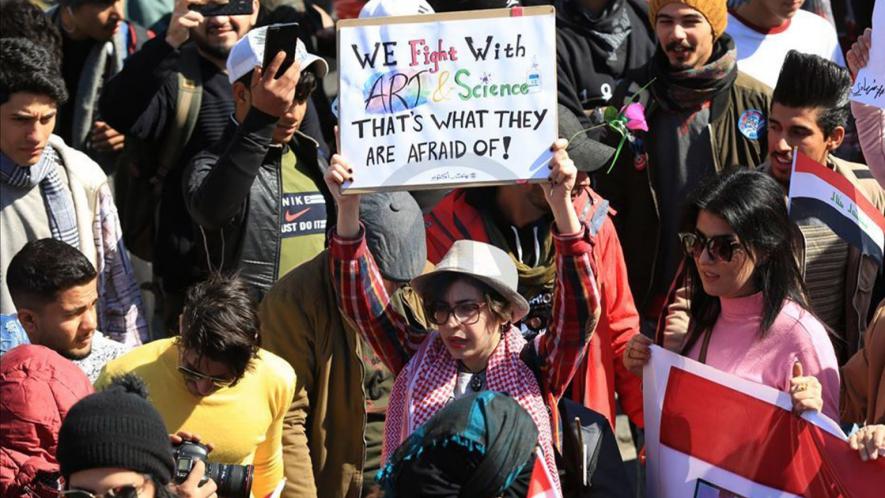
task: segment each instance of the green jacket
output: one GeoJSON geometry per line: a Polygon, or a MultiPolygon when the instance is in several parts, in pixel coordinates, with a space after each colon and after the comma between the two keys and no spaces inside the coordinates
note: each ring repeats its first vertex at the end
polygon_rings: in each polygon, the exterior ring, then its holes
{"type": "MultiPolygon", "coordinates": [[[[647,158],[643,169],[641,158],[637,157],[628,142],[610,174],[600,174],[597,179],[598,192],[609,201],[618,214],[613,218],[623,247],[630,284],[638,308],[642,314],[650,303],[652,282],[660,240],[660,213],[672,208],[658,205],[653,170],[667,166],[656,164],[653,157],[647,158]]],[[[751,139],[741,133],[738,126],[745,112],[754,110],[766,118],[770,106],[771,90],[765,85],[740,71],[731,89],[717,96],[711,104],[709,128],[713,155],[710,159],[718,173],[733,165],[756,167],[767,158],[767,136],[763,127],[757,139],[751,139]]],[[[651,79],[651,62],[632,77],[627,77],[617,89],[612,101],[615,106],[622,106],[651,79]]],[[[646,88],[636,100],[644,104],[647,123],[653,122],[657,113],[665,111],[651,99],[651,92],[646,88]]],[[[646,133],[642,138],[646,152],[654,150],[654,136],[646,133]]],[[[672,216],[681,216],[681,213],[667,213],[672,216]]]]}
{"type": "MultiPolygon", "coordinates": [[[[364,385],[363,344],[355,327],[345,321],[338,308],[329,270],[328,250],[324,250],[313,259],[295,268],[279,280],[264,298],[259,309],[263,347],[288,361],[296,372],[297,384],[293,403],[283,422],[284,469],[287,481],[283,496],[287,498],[356,498],[360,496],[364,480],[373,480],[375,476],[364,476],[366,441],[367,398],[364,385]]],[[[424,324],[424,314],[411,287],[404,287],[391,301],[414,324],[424,324]]],[[[386,396],[374,402],[373,411],[386,411],[386,396]]],[[[393,375],[387,372],[391,384],[393,375]]]]}

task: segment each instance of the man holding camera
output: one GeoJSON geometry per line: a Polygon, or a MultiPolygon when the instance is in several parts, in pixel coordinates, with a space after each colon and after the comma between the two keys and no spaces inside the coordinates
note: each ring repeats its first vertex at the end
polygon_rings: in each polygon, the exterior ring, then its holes
{"type": "MultiPolygon", "coordinates": [[[[218,463],[255,466],[251,489],[254,496],[264,497],[271,493],[283,478],[282,423],[295,393],[295,373],[284,360],[260,348],[259,317],[246,284],[239,280],[216,277],[191,287],[179,320],[180,337],[159,340],[138,348],[108,364],[96,383],[99,389],[107,385],[113,377],[126,373],[134,373],[143,379],[150,393],[149,399],[162,417],[169,431],[199,434],[215,447],[208,459],[218,463]]],[[[241,469],[232,476],[239,482],[217,482],[220,488],[242,489],[245,471],[241,469]]]]}
{"type": "Polygon", "coordinates": [[[63,496],[73,498],[105,496],[148,498],[216,498],[217,484],[211,479],[206,479],[206,462],[197,461],[186,469],[180,468],[169,439],[181,442],[181,436],[168,436],[162,419],[145,398],[147,394],[142,381],[133,374],[115,378],[105,391],[84,397],[74,404],[67,413],[59,431],[57,456],[64,485],[63,496]]]}
{"type": "Polygon", "coordinates": [[[299,264],[316,256],[325,246],[327,210],[334,206],[322,179],[326,163],[315,140],[300,131],[307,108],[307,99],[329,69],[325,60],[307,52],[302,41],[297,39],[297,25],[283,24],[253,29],[234,46],[227,60],[227,75],[231,83],[235,109],[220,141],[196,155],[184,174],[184,193],[188,211],[201,233],[197,244],[203,270],[236,270],[260,299],[280,277],[299,264]],[[287,67],[283,60],[293,61],[287,67]]]}

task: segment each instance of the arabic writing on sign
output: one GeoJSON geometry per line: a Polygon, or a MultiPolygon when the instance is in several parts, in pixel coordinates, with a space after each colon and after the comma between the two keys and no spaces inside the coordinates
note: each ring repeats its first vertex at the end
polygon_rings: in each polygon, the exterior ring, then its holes
{"type": "Polygon", "coordinates": [[[471,180],[476,178],[476,173],[472,172],[458,172],[454,173],[450,172],[444,172],[433,175],[431,178],[432,181],[464,180],[471,180]]]}
{"type": "Polygon", "coordinates": [[[847,208],[843,199],[843,195],[834,190],[831,195],[831,202],[844,211],[852,218],[864,229],[868,228],[867,222],[859,215],[857,205],[853,202],[848,202],[847,208]]]}
{"type": "Polygon", "coordinates": [[[852,97],[866,97],[876,99],[881,99],[885,93],[885,82],[880,82],[875,78],[869,79],[865,77],[857,80],[851,91],[852,97]]]}

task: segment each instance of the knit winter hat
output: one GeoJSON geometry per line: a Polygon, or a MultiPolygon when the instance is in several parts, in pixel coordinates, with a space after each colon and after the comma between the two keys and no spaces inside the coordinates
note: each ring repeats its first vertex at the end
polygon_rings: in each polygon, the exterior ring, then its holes
{"type": "Polygon", "coordinates": [[[726,0],[649,0],[649,14],[652,27],[656,25],[656,17],[659,10],[665,6],[672,3],[682,3],[700,12],[712,26],[714,40],[717,39],[725,32],[727,24],[727,4],[726,0]]]}
{"type": "Polygon", "coordinates": [[[71,408],[63,422],[60,430],[57,457],[62,475],[67,477],[76,472],[89,469],[115,467],[151,475],[163,486],[171,480],[174,469],[171,443],[161,416],[147,400],[147,394],[143,381],[133,374],[127,374],[114,380],[107,389],[82,399],[71,408]]]}

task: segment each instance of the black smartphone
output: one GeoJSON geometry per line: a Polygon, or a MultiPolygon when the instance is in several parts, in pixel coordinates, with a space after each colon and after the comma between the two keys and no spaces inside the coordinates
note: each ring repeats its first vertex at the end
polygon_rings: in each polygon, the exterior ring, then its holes
{"type": "Polygon", "coordinates": [[[247,15],[253,13],[253,4],[252,0],[230,0],[226,3],[211,2],[204,5],[191,5],[189,10],[194,10],[199,12],[205,17],[218,16],[247,15]]]}
{"type": "Polygon", "coordinates": [[[284,51],[286,55],[283,63],[277,72],[274,77],[278,78],[291,66],[295,59],[295,55],[299,31],[299,23],[287,23],[285,24],[277,24],[268,26],[266,33],[264,54],[263,61],[263,67],[265,70],[274,58],[280,51],[284,51]]]}

